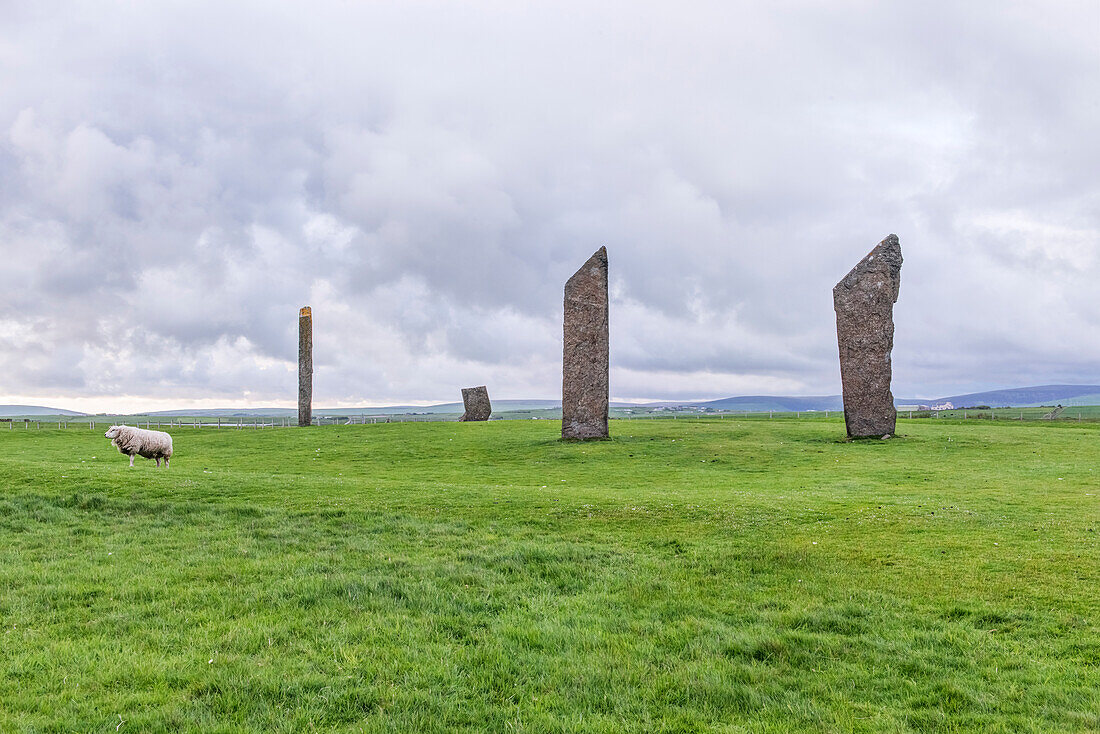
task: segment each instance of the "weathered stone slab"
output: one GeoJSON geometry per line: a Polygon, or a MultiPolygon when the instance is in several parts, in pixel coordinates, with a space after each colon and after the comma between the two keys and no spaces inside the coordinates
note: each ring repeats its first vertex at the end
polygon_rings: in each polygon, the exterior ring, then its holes
{"type": "Polygon", "coordinates": [[[894,331],[893,306],[899,295],[902,255],[898,236],[891,234],[881,242],[833,288],[847,433],[850,438],[877,437],[895,433],[896,414],[891,388],[892,369],[891,358],[894,331]]]}
{"type": "Polygon", "coordinates": [[[478,386],[476,387],[465,388],[461,390],[464,406],[464,412],[459,421],[489,421],[492,410],[486,386],[478,386]]]}
{"type": "Polygon", "coordinates": [[[311,309],[308,305],[300,309],[299,318],[299,361],[298,366],[299,380],[298,403],[298,426],[307,426],[311,424],[312,412],[312,377],[313,371],[312,348],[312,322],[311,309]]]}
{"type": "Polygon", "coordinates": [[[564,294],[564,344],[563,357],[562,438],[580,440],[608,438],[609,380],[608,262],[606,248],[602,247],[566,282],[564,294]]]}

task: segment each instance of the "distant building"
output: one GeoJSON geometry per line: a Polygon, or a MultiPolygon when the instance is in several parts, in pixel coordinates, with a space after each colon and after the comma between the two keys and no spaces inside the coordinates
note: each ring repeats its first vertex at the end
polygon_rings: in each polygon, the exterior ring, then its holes
{"type": "Polygon", "coordinates": [[[934,411],[949,410],[955,409],[955,406],[951,402],[947,401],[946,402],[939,404],[931,406],[930,409],[934,411]]]}

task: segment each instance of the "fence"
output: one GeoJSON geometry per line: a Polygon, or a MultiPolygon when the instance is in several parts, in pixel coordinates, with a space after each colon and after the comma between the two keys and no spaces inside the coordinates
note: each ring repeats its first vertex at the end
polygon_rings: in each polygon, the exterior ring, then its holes
{"type": "MultiPolygon", "coordinates": [[[[128,425],[154,430],[190,428],[195,429],[264,429],[297,427],[297,420],[293,418],[267,418],[263,417],[230,419],[226,418],[181,418],[173,420],[154,420],[129,416],[117,416],[115,420],[90,418],[84,419],[0,418],[0,425],[7,423],[8,430],[15,430],[18,424],[25,430],[41,430],[44,426],[48,429],[81,429],[94,430],[124,423],[128,425]]],[[[425,415],[343,416],[327,416],[313,417],[312,426],[357,425],[383,423],[438,421],[455,420],[458,414],[429,414],[425,415]]]]}

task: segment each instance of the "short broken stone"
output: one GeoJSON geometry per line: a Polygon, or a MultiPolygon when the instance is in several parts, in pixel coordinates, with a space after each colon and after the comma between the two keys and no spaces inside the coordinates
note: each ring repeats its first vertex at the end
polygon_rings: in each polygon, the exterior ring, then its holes
{"type": "Polygon", "coordinates": [[[850,438],[883,437],[895,433],[896,413],[891,388],[892,371],[891,358],[894,331],[893,308],[899,294],[902,257],[898,236],[891,234],[881,242],[846,275],[833,289],[847,433],[850,438]]]}
{"type": "Polygon", "coordinates": [[[479,386],[475,387],[465,388],[461,390],[465,411],[459,420],[467,422],[474,421],[488,421],[492,411],[486,386],[479,386]]]}

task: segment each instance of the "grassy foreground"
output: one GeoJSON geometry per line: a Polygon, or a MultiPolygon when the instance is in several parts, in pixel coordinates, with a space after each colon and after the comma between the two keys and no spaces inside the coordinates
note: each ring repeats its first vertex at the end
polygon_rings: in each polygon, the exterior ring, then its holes
{"type": "Polygon", "coordinates": [[[841,422],[692,420],[614,422],[614,441],[564,445],[550,422],[420,423],[258,431],[178,430],[172,470],[159,472],[142,459],[132,471],[98,431],[0,431],[0,731],[54,732],[266,731],[731,732],[909,731],[1100,732],[1100,425],[900,422],[898,440],[845,443],[841,422]]]}

